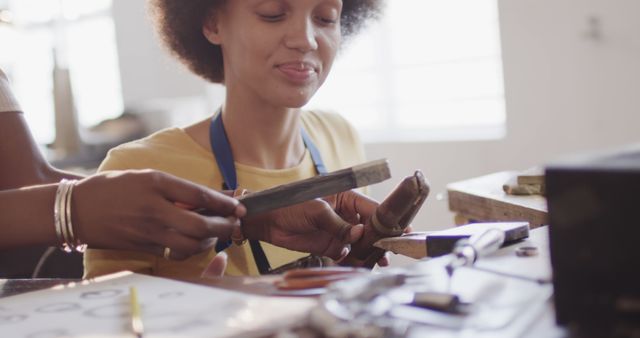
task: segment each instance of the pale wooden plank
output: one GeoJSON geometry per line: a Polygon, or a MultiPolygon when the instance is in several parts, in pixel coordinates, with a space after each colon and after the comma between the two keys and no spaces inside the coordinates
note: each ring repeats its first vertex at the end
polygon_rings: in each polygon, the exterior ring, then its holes
{"type": "Polygon", "coordinates": [[[500,221],[528,221],[532,228],[548,223],[546,199],[540,195],[522,196],[507,195],[502,189],[502,184],[516,173],[507,171],[458,182],[447,185],[449,205],[450,210],[472,220],[483,222],[500,221]]]}

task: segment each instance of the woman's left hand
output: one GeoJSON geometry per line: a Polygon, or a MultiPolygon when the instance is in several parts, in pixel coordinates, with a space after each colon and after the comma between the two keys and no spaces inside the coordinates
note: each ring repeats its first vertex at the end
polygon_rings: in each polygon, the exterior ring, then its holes
{"type": "MultiPolygon", "coordinates": [[[[335,205],[323,199],[315,199],[292,206],[257,215],[246,217],[242,220],[243,232],[247,238],[262,240],[287,249],[326,256],[338,261],[349,253],[349,245],[360,239],[363,233],[363,227],[358,218],[336,209],[335,205]]],[[[358,197],[351,200],[354,213],[360,210],[374,210],[378,203],[358,193],[358,197]]]]}
{"type": "MultiPolygon", "coordinates": [[[[325,199],[342,218],[352,223],[367,224],[368,220],[372,217],[377,208],[379,203],[363,194],[353,190],[350,190],[327,197],[325,199]]],[[[376,263],[380,266],[384,267],[390,264],[388,252],[376,263]]],[[[408,226],[403,233],[409,233],[412,231],[412,227],[408,226]]]]}
{"type": "MultiPolygon", "coordinates": [[[[351,190],[320,199],[316,199],[289,207],[275,210],[267,213],[246,217],[242,221],[244,234],[247,238],[262,240],[288,249],[326,256],[338,261],[346,256],[349,252],[351,244],[359,240],[363,234],[363,223],[372,216],[378,206],[378,202],[355,191],[351,190]]],[[[389,264],[386,255],[378,263],[381,267],[389,264]]]]}

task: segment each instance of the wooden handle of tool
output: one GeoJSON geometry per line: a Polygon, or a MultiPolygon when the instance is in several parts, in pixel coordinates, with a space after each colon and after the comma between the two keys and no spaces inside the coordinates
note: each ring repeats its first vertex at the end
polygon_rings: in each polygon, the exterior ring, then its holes
{"type": "Polygon", "coordinates": [[[340,265],[372,268],[384,255],[385,251],[373,246],[375,242],[382,238],[397,236],[401,235],[405,229],[411,222],[428,196],[429,191],[429,187],[421,171],[416,171],[414,175],[404,178],[398,185],[385,199],[379,206],[371,219],[366,222],[364,228],[364,233],[361,239],[352,245],[350,254],[341,261],[340,265]]]}
{"type": "Polygon", "coordinates": [[[335,281],[346,279],[352,277],[359,276],[365,273],[370,273],[368,270],[359,268],[345,267],[330,267],[328,268],[317,268],[297,269],[288,271],[283,274],[283,279],[275,282],[276,287],[281,290],[288,290],[305,289],[323,287],[335,281]]]}

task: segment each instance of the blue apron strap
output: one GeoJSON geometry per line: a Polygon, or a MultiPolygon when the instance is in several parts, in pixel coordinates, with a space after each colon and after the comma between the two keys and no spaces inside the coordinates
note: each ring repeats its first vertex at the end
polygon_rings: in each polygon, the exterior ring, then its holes
{"type": "MultiPolygon", "coordinates": [[[[232,190],[237,189],[237,178],[233,156],[229,142],[224,127],[222,119],[222,108],[220,108],[210,123],[210,130],[209,134],[211,147],[215,158],[223,179],[223,189],[232,190]]],[[[301,128],[301,133],[305,146],[309,151],[315,166],[316,172],[320,175],[325,175],[327,171],[319,151],[304,129],[305,128],[301,128]]],[[[250,247],[260,274],[265,274],[270,272],[271,268],[265,253],[259,241],[255,240],[249,240],[250,247]]],[[[223,251],[231,245],[231,240],[225,242],[219,241],[215,248],[217,252],[223,251]]]]}
{"type": "MultiPolygon", "coordinates": [[[[237,189],[237,179],[234,161],[230,145],[224,127],[222,119],[222,112],[220,108],[215,116],[214,116],[210,125],[210,142],[213,153],[224,181],[223,185],[223,189],[233,190],[237,189]]],[[[265,253],[258,240],[250,240],[249,243],[255,261],[260,274],[265,274],[269,272],[271,268],[265,253]]],[[[215,248],[218,253],[226,249],[232,244],[231,239],[225,242],[218,241],[215,248]]]]}
{"type": "Polygon", "coordinates": [[[222,176],[224,183],[223,189],[233,190],[237,189],[237,179],[234,161],[230,145],[223,125],[221,109],[219,109],[210,124],[210,130],[209,135],[211,147],[222,176]]]}
{"type": "Polygon", "coordinates": [[[311,156],[315,166],[316,172],[320,175],[324,175],[328,173],[328,172],[323,162],[321,155],[319,151],[311,139],[308,135],[304,128],[301,128],[301,133],[303,141],[311,156]]]}

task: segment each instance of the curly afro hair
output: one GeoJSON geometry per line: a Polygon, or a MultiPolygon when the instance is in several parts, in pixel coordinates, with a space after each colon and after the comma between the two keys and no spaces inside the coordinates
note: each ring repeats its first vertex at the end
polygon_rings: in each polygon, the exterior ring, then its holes
{"type": "MultiPolygon", "coordinates": [[[[224,79],[222,51],[220,47],[209,42],[202,33],[202,25],[208,13],[226,0],[148,0],[149,10],[159,37],[172,54],[178,58],[184,65],[194,73],[214,83],[222,83],[224,79]]],[[[347,39],[359,31],[367,20],[379,17],[383,4],[383,0],[344,0],[341,18],[341,30],[343,37],[347,39]]]]}

